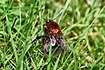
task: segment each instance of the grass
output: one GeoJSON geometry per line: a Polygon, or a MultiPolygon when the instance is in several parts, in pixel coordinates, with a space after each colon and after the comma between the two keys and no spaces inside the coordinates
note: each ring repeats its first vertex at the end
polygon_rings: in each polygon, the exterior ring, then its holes
{"type": "Polygon", "coordinates": [[[103,0],[80,0],[82,1],[76,0],[61,0],[63,1],[57,0],[48,0],[50,1],[44,0],[1,0],[0,3],[0,70],[13,70],[11,69],[20,70],[104,70],[105,68],[105,1],[103,0]],[[43,35],[43,24],[45,24],[45,20],[43,19],[51,19],[58,23],[60,26],[63,34],[69,44],[71,48],[71,49],[70,53],[63,51],[58,56],[53,58],[51,52],[49,53],[47,57],[46,58],[46,54],[42,51],[41,45],[41,41],[36,41],[34,45],[30,44],[37,36],[39,36],[43,35]]]}

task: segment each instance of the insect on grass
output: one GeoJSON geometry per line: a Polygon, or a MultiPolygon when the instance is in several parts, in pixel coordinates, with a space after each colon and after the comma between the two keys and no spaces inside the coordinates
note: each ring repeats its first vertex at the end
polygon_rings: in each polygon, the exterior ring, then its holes
{"type": "Polygon", "coordinates": [[[55,53],[60,51],[61,50],[66,50],[68,53],[70,51],[70,47],[66,41],[64,37],[58,24],[55,22],[51,20],[49,20],[46,22],[47,23],[43,25],[43,27],[44,35],[42,36],[37,36],[35,40],[33,40],[34,43],[34,41],[39,39],[42,38],[43,45],[42,46],[42,47],[46,53],[48,53],[50,48],[50,44],[52,47],[52,51],[55,51],[55,53]]]}

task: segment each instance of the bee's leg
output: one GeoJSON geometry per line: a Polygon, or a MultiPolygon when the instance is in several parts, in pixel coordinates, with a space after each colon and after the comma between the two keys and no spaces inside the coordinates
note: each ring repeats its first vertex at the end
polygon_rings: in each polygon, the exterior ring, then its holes
{"type": "Polygon", "coordinates": [[[35,39],[30,43],[33,43],[38,40],[45,37],[46,36],[37,36],[36,39],[35,39]]]}
{"type": "Polygon", "coordinates": [[[50,38],[51,45],[54,46],[56,45],[56,40],[53,36],[52,38],[50,38]]]}
{"type": "Polygon", "coordinates": [[[45,43],[47,44],[45,44],[42,46],[44,50],[44,51],[49,52],[49,44],[45,43]]]}
{"type": "Polygon", "coordinates": [[[58,56],[62,50],[63,49],[59,46],[56,48],[55,49],[53,53],[55,56],[58,56]]]}

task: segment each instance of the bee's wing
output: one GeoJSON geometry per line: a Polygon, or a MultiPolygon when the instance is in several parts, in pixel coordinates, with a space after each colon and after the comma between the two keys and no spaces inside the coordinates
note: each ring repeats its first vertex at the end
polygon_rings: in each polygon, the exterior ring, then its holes
{"type": "Polygon", "coordinates": [[[70,52],[70,47],[64,38],[61,38],[60,44],[62,49],[67,50],[65,51],[70,52]]]}

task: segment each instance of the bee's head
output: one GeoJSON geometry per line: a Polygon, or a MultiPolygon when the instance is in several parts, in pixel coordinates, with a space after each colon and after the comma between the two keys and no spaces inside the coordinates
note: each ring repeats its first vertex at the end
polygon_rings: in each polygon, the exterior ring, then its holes
{"type": "Polygon", "coordinates": [[[60,29],[59,25],[55,22],[51,20],[50,20],[46,22],[47,23],[43,25],[44,32],[47,34],[54,35],[58,35],[60,31],[60,29]]]}

